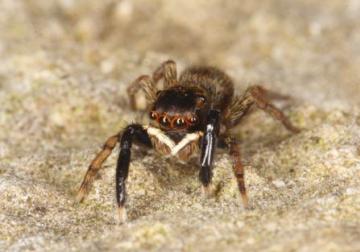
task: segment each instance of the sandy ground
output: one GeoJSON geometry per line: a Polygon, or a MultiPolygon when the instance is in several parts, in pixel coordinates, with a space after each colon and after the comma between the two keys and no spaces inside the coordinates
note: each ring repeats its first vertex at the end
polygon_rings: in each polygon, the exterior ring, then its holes
{"type": "Polygon", "coordinates": [[[360,1],[353,0],[312,1],[308,0],[224,1],[219,0],[179,1],[170,0],[76,1],[23,1],[1,0],[0,8],[0,251],[360,251],[360,1]],[[246,172],[246,180],[252,211],[243,209],[232,174],[229,156],[219,151],[215,161],[214,185],[218,189],[215,197],[206,200],[201,193],[196,161],[186,164],[161,157],[151,151],[135,150],[128,182],[128,224],[117,225],[115,216],[114,179],[117,148],[106,163],[87,200],[82,204],[75,204],[74,197],[89,163],[106,138],[131,122],[145,122],[145,115],[130,111],[125,91],[128,83],[141,74],[148,74],[168,57],[176,60],[180,69],[192,64],[216,65],[229,73],[236,83],[236,92],[241,93],[249,84],[260,83],[267,88],[292,96],[290,100],[277,104],[303,132],[294,136],[262,112],[253,113],[235,132],[241,138],[246,172]]]}

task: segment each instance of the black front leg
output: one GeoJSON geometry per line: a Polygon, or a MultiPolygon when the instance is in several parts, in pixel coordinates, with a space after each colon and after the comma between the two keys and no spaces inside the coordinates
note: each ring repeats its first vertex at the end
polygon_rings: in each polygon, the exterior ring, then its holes
{"type": "Polygon", "coordinates": [[[125,182],[128,176],[128,173],[131,155],[131,149],[133,141],[134,140],[138,142],[147,145],[145,146],[151,147],[151,141],[148,135],[146,130],[144,129],[142,125],[136,124],[132,124],[127,126],[124,131],[121,137],[120,144],[120,151],[117,163],[116,176],[116,198],[118,206],[120,221],[126,221],[126,213],[124,208],[126,200],[126,189],[125,182]]]}
{"type": "Polygon", "coordinates": [[[206,192],[209,185],[210,185],[212,177],[212,163],[216,146],[216,139],[219,132],[219,122],[220,112],[216,110],[210,110],[207,119],[206,128],[202,139],[201,146],[201,154],[200,161],[201,167],[199,175],[200,180],[206,192]]]}

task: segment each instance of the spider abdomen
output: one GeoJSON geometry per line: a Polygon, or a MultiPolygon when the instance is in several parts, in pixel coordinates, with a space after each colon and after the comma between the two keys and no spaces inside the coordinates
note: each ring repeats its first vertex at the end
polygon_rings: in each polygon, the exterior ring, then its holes
{"type": "Polygon", "coordinates": [[[216,109],[223,111],[228,107],[233,97],[234,91],[234,86],[232,81],[230,77],[225,73],[219,69],[214,67],[204,66],[194,66],[188,68],[183,71],[179,78],[180,85],[191,87],[196,87],[202,90],[203,94],[208,100],[211,104],[211,108],[216,109]]]}

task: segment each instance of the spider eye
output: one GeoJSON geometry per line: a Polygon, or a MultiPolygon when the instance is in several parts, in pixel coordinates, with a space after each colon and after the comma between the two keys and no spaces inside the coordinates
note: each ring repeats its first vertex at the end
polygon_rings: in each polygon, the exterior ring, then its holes
{"type": "Polygon", "coordinates": [[[185,125],[184,124],[185,122],[183,118],[178,118],[176,121],[176,125],[179,126],[185,125]]]}
{"type": "Polygon", "coordinates": [[[167,117],[165,116],[164,116],[160,118],[160,123],[165,126],[167,126],[169,123],[169,121],[167,117]]]}
{"type": "Polygon", "coordinates": [[[157,113],[153,111],[151,111],[149,115],[151,119],[155,120],[156,118],[157,120],[157,113]]]}
{"type": "Polygon", "coordinates": [[[193,124],[197,122],[197,118],[195,117],[191,117],[190,120],[191,123],[193,124]]]}

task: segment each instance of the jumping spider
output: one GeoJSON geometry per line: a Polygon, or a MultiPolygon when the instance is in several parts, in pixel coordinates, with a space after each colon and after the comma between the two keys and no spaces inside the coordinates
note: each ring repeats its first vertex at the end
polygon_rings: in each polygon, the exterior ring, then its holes
{"type": "Polygon", "coordinates": [[[162,154],[175,156],[182,160],[187,160],[194,154],[200,151],[200,165],[199,178],[205,192],[209,192],[209,188],[212,178],[212,164],[216,147],[221,144],[228,150],[233,162],[233,169],[242,199],[244,207],[248,207],[248,199],[244,179],[244,169],[241,162],[240,147],[236,138],[230,134],[229,130],[237,125],[253,105],[263,110],[279,121],[290,131],[295,133],[300,132],[298,128],[294,127],[283,113],[269,102],[266,91],[260,86],[250,86],[242,96],[234,96],[234,90],[233,83],[229,76],[217,68],[201,66],[186,68],[177,79],[177,69],[174,61],[168,60],[155,71],[152,76],[144,75],[136,79],[127,89],[132,109],[136,109],[135,95],[141,89],[145,92],[148,108],[149,116],[152,121],[149,125],[131,124],[117,134],[109,138],[104,145],[102,150],[91,163],[78,192],[77,198],[81,203],[89,191],[92,183],[97,173],[118,142],[120,142],[120,151],[117,163],[116,174],[116,197],[120,220],[125,221],[126,217],[125,204],[127,195],[125,188],[129,168],[132,143],[140,144],[147,147],[152,147],[162,154]],[[157,83],[163,78],[164,90],[156,90],[157,83]]]}

